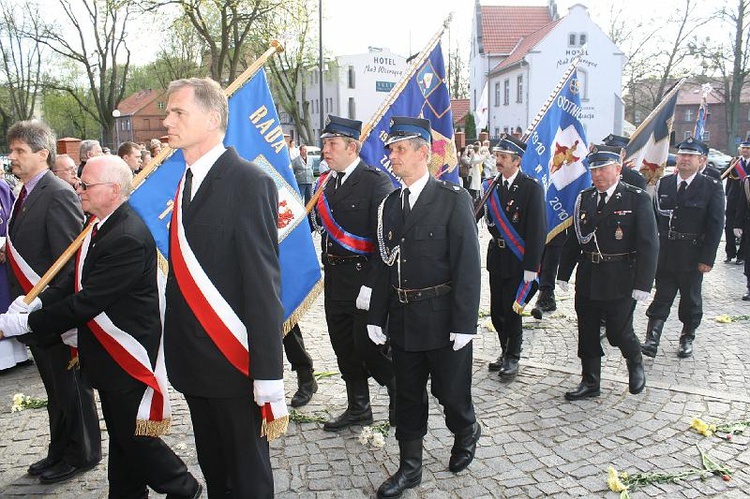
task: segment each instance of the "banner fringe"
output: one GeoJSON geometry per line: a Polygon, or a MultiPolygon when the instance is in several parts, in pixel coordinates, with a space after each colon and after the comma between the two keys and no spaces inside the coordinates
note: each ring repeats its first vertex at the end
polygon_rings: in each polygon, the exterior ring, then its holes
{"type": "Polygon", "coordinates": [[[288,428],[289,420],[289,416],[286,415],[269,422],[265,419],[263,419],[261,427],[261,437],[265,436],[269,442],[285,434],[288,428]]]}
{"type": "Polygon", "coordinates": [[[297,308],[287,319],[284,323],[282,331],[283,336],[286,336],[289,332],[309,309],[322,291],[323,289],[323,279],[321,278],[313,287],[301,304],[297,308]]]}
{"type": "Polygon", "coordinates": [[[158,437],[169,434],[171,423],[171,419],[167,418],[160,421],[145,420],[139,419],[136,422],[135,435],[139,436],[158,437]]]}

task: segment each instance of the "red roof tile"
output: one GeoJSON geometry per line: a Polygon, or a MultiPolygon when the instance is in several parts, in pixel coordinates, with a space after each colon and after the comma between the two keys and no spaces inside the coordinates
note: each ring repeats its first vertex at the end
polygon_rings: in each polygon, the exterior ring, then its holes
{"type": "Polygon", "coordinates": [[[562,19],[558,19],[549,23],[538,30],[523,37],[519,42],[511,54],[493,69],[493,71],[500,70],[511,66],[520,61],[540,42],[547,36],[562,19]]]}
{"type": "Polygon", "coordinates": [[[145,89],[134,93],[124,99],[117,105],[117,109],[124,115],[132,115],[153,101],[164,93],[163,91],[155,91],[151,89],[145,89]]]}
{"type": "Polygon", "coordinates": [[[470,99],[451,99],[451,106],[453,117],[454,124],[464,124],[466,116],[469,112],[470,108],[470,99]]]}
{"type": "Polygon", "coordinates": [[[539,29],[552,21],[548,7],[538,6],[481,6],[482,40],[484,52],[491,54],[506,54],[510,53],[522,37],[539,29]]]}

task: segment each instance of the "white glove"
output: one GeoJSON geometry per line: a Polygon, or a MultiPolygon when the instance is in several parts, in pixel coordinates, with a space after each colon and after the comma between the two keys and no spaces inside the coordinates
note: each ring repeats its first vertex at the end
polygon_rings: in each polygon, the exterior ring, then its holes
{"type": "Polygon", "coordinates": [[[284,401],[285,395],[283,381],[282,379],[276,380],[256,380],[253,381],[254,399],[257,405],[262,407],[267,403],[271,403],[284,401]]]}
{"type": "Polygon", "coordinates": [[[537,273],[532,271],[529,271],[525,270],[524,272],[523,279],[525,283],[528,283],[535,280],[537,277],[537,273]]]}
{"type": "Polygon", "coordinates": [[[643,301],[650,297],[650,293],[646,291],[638,290],[634,289],[632,293],[632,298],[636,300],[637,301],[643,301]]]}
{"type": "Polygon", "coordinates": [[[383,332],[381,326],[371,325],[367,324],[367,332],[370,339],[373,343],[377,345],[381,345],[385,344],[387,337],[383,332]]]}
{"type": "Polygon", "coordinates": [[[556,282],[556,286],[563,292],[568,292],[569,288],[569,283],[566,281],[557,280],[556,282]]]}
{"type": "Polygon", "coordinates": [[[461,349],[471,342],[474,336],[474,335],[470,334],[456,333],[450,333],[450,341],[454,341],[453,350],[457,351],[461,349]]]}
{"type": "Polygon", "coordinates": [[[0,315],[0,330],[2,333],[3,337],[11,337],[26,334],[30,332],[28,325],[28,314],[15,314],[8,313],[0,315]]]}
{"type": "Polygon", "coordinates": [[[740,238],[742,237],[743,233],[743,229],[741,228],[734,228],[733,231],[735,237],[740,238]]]}
{"type": "Polygon", "coordinates": [[[356,300],[356,308],[362,310],[369,311],[372,290],[371,288],[363,285],[360,289],[359,293],[356,300]]]}
{"type": "Polygon", "coordinates": [[[42,308],[42,304],[41,300],[37,296],[30,304],[26,304],[24,300],[26,295],[21,295],[14,300],[10,305],[7,312],[11,314],[26,313],[30,313],[42,308]]]}

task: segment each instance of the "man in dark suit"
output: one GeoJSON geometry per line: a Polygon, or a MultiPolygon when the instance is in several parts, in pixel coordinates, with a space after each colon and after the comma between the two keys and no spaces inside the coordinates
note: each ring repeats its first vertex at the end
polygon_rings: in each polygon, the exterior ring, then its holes
{"type": "MultiPolygon", "coordinates": [[[[98,219],[92,233],[84,242],[78,253],[76,270],[38,296],[43,308],[11,318],[18,324],[20,320],[43,343],[57,340],[68,329],[78,326],[78,343],[81,368],[98,391],[109,435],[109,456],[108,473],[110,497],[146,497],[148,486],[170,498],[199,498],[202,487],[188,471],[184,463],[157,435],[165,434],[169,427],[168,385],[160,352],[161,326],[157,285],[156,247],[151,233],[126,201],[131,189],[132,173],[127,164],[117,156],[106,155],[88,160],[78,189],[83,209],[98,219]],[[160,404],[150,404],[144,395],[150,385],[149,396],[160,404]],[[141,370],[133,368],[133,361],[140,363],[141,370]]],[[[0,316],[0,325],[7,317],[0,316]]]]}
{"type": "MultiPolygon", "coordinates": [[[[55,176],[50,170],[55,162],[55,136],[47,125],[38,121],[24,121],[11,126],[8,135],[12,171],[24,184],[12,211],[6,248],[12,298],[27,294],[81,231],[83,216],[80,202],[71,186],[55,176]]],[[[30,346],[47,393],[50,430],[50,443],[47,456],[31,465],[28,472],[46,483],[52,483],[70,478],[77,473],[92,468],[101,460],[101,439],[98,416],[91,387],[78,368],[67,369],[72,357],[71,348],[58,339],[54,344],[38,347],[33,335],[20,338],[30,346]]],[[[74,270],[71,261],[52,283],[74,270]]],[[[22,300],[18,299],[14,302],[18,306],[22,300]]]]}
{"type": "Polygon", "coordinates": [[[744,260],[744,274],[746,277],[747,291],[742,297],[742,301],[750,301],[750,253],[748,241],[748,237],[750,237],[750,177],[746,176],[741,182],[739,188],[739,198],[734,222],[733,235],[739,239],[744,239],[745,244],[739,247],[745,251],[744,255],[738,253],[738,260],[744,260]]]}
{"type": "Polygon", "coordinates": [[[683,358],[692,356],[695,332],[702,319],[702,283],[704,274],[710,272],[713,266],[724,225],[724,196],[721,184],[713,178],[699,173],[705,165],[708,146],[692,137],[678,144],[677,163],[677,173],[661,178],[657,184],[654,199],[656,209],[660,243],[655,296],[647,311],[648,321],[645,343],[641,346],[643,354],[655,358],[664,325],[678,290],[680,295],[678,316],[683,325],[680,340],[678,356],[683,358]]]}
{"type": "Polygon", "coordinates": [[[373,422],[369,392],[368,379],[371,375],[381,386],[386,386],[390,397],[389,420],[393,422],[393,402],[395,394],[394,374],[390,358],[384,349],[375,346],[367,338],[367,310],[371,286],[369,282],[375,248],[376,216],[377,209],[384,197],[394,189],[387,175],[367,165],[359,158],[361,122],[330,115],[321,137],[323,144],[322,154],[331,171],[323,193],[316,206],[316,223],[321,233],[321,254],[325,275],[324,286],[326,319],[330,338],[342,377],[345,381],[348,403],[344,412],[324,424],[325,431],[338,431],[353,425],[367,425],[373,422]]]}
{"type": "MultiPolygon", "coordinates": [[[[502,381],[511,381],[517,375],[523,340],[521,311],[525,301],[523,294],[533,293],[546,240],[547,230],[544,189],[537,181],[519,170],[526,144],[513,136],[503,135],[494,150],[497,168],[502,177],[488,199],[485,208],[489,230],[492,236],[487,253],[487,267],[490,285],[490,312],[493,325],[497,331],[503,354],[494,362],[489,362],[490,371],[498,371],[502,381]],[[521,303],[515,304],[518,295],[521,303]]],[[[489,188],[489,182],[485,180],[484,189],[489,188]]]]}
{"type": "Polygon", "coordinates": [[[368,334],[374,343],[384,344],[387,338],[384,332],[386,324],[392,350],[397,385],[396,434],[400,450],[400,468],[378,488],[377,497],[399,497],[405,489],[416,487],[421,482],[423,438],[427,431],[428,409],[427,380],[431,377],[431,391],[443,406],[447,427],[455,435],[448,469],[455,473],[467,468],[473,459],[482,429],[476,419],[471,394],[472,340],[476,334],[481,275],[480,252],[471,198],[462,187],[432,178],[429,172],[431,129],[429,120],[404,117],[393,117],[386,143],[394,173],[400,177],[403,187],[390,194],[379,209],[377,241],[381,259],[372,297],[368,320],[368,334]]]}
{"type": "Polygon", "coordinates": [[[170,270],[167,285],[164,341],[168,376],[173,386],[185,395],[190,409],[199,462],[207,483],[209,497],[267,498],[273,496],[274,485],[267,438],[261,436],[262,410],[284,403],[282,340],[283,308],[280,297],[280,268],[278,256],[278,195],[274,181],[256,165],[241,158],[233,148],[226,149],[222,143],[228,120],[228,102],[219,84],[208,78],[172,81],[168,89],[167,115],[164,121],[170,146],[182,150],[187,168],[177,194],[170,230],[170,270]]]}
{"type": "Polygon", "coordinates": [[[583,190],[578,196],[573,217],[574,231],[565,243],[558,273],[561,288],[565,288],[577,263],[575,303],[578,321],[578,353],[582,366],[582,381],[574,390],[564,393],[567,401],[600,396],[600,378],[602,350],[599,332],[603,318],[606,325],[606,336],[611,345],[619,347],[628,367],[630,393],[635,394],[642,392],[646,382],[639,342],[633,330],[633,313],[636,302],[648,298],[654,278],[658,248],[656,223],[649,196],[645,191],[620,180],[621,160],[620,148],[602,145],[592,147],[587,158],[594,186],[583,190]]]}
{"type": "Polygon", "coordinates": [[[750,170],[750,141],[745,141],[740,143],[739,149],[740,155],[732,160],[728,166],[732,167],[726,177],[725,192],[726,199],[725,220],[725,248],[726,256],[725,263],[731,263],[736,258],[736,265],[742,265],[745,260],[747,241],[741,237],[736,237],[734,233],[734,224],[744,199],[743,186],[743,178],[750,170]]]}

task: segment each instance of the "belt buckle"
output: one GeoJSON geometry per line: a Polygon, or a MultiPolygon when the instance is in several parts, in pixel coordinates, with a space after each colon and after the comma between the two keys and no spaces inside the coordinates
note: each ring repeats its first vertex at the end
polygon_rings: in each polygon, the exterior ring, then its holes
{"type": "Polygon", "coordinates": [[[668,240],[676,240],[676,235],[674,231],[670,230],[669,229],[667,236],[668,240]]]}
{"type": "Polygon", "coordinates": [[[597,264],[598,264],[601,262],[601,258],[600,254],[596,253],[591,253],[591,259],[592,263],[597,264]]]}
{"type": "Polygon", "coordinates": [[[405,304],[409,303],[408,300],[408,291],[400,288],[396,288],[398,298],[400,303],[405,304]]]}
{"type": "Polygon", "coordinates": [[[498,247],[503,249],[507,247],[506,245],[506,241],[504,239],[500,238],[499,237],[496,241],[498,247]]]}

